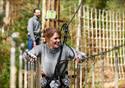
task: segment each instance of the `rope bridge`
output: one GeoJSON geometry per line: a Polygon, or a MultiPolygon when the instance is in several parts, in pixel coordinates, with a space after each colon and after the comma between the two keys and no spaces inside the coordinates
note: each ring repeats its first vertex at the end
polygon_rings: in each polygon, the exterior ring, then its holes
{"type": "Polygon", "coordinates": [[[119,82],[121,82],[118,80],[125,80],[125,72],[124,68],[125,64],[125,58],[124,60],[125,52],[124,46],[125,40],[125,29],[124,31],[125,25],[125,12],[115,11],[102,10],[88,7],[83,5],[82,7],[81,5],[81,13],[79,16],[78,14],[79,20],[75,22],[78,22],[78,25],[76,25],[76,29],[78,29],[74,32],[77,33],[80,31],[80,32],[76,37],[76,39],[79,35],[79,49],[82,51],[87,53],[89,58],[87,62],[83,63],[81,67],[81,64],[80,67],[83,71],[79,70],[79,75],[81,75],[81,77],[79,77],[79,81],[78,82],[76,82],[80,84],[76,87],[78,88],[82,88],[83,86],[89,88],[109,88],[113,87],[118,88],[118,86],[120,86],[119,82]],[[84,83],[83,81],[84,78],[84,83]],[[108,85],[110,86],[105,86],[108,85]],[[82,80],[81,78],[82,76],[82,80]]]}
{"type": "MultiPolygon", "coordinates": [[[[87,6],[81,5],[80,9],[83,13],[80,15],[75,15],[75,21],[74,23],[70,23],[69,29],[75,30],[73,31],[78,34],[78,30],[80,31],[79,35],[73,36],[71,34],[71,39],[77,39],[79,43],[79,49],[84,52],[88,54],[88,58],[82,63],[76,65],[72,60],[70,64],[69,65],[69,77],[71,81],[71,88],[109,88],[113,87],[117,88],[120,87],[122,88],[119,82],[123,80],[125,80],[125,57],[124,59],[125,53],[125,49],[124,45],[125,41],[124,37],[125,35],[125,29],[124,31],[125,25],[125,14],[124,12],[120,13],[119,11],[112,11],[102,10],[91,8],[87,6]],[[71,25],[75,25],[74,29],[71,25]],[[73,67],[72,63],[73,64],[75,65],[73,67]],[[81,38],[76,38],[79,37],[81,38]]],[[[19,66],[19,74],[18,78],[19,80],[18,84],[18,88],[40,88],[40,70],[41,64],[40,66],[40,61],[39,61],[35,63],[30,63],[22,61],[22,50],[20,47],[19,66]]],[[[15,59],[13,58],[15,51],[16,50],[12,50],[16,47],[12,46],[11,60],[15,59]]],[[[14,76],[12,75],[12,77],[11,81],[13,81],[14,76]]],[[[12,84],[10,88],[15,88],[12,84]]],[[[11,69],[12,74],[13,72],[13,69],[11,69]]],[[[13,65],[11,67],[13,68],[13,65]]],[[[13,82],[10,83],[13,84],[13,82]]],[[[73,41],[75,40],[70,40],[73,41]]]]}

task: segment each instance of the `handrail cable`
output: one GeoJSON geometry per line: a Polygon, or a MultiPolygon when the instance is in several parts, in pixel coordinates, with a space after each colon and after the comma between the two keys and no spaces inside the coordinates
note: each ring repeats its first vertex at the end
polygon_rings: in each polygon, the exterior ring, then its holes
{"type": "Polygon", "coordinates": [[[109,50],[102,52],[100,52],[96,54],[91,55],[85,58],[86,59],[91,58],[102,55],[107,54],[109,52],[111,52],[120,48],[124,46],[125,46],[125,44],[121,44],[123,45],[116,46],[113,48],[109,50]]]}
{"type": "Polygon", "coordinates": [[[65,37],[64,35],[65,38],[63,39],[67,40],[67,38],[70,38],[69,33],[69,32],[68,28],[70,24],[74,18],[75,16],[78,12],[81,6],[82,6],[83,0],[81,0],[81,1],[76,11],[73,16],[69,22],[63,24],[61,28],[61,32],[63,30],[65,34],[64,33],[65,37]]]}
{"type": "Polygon", "coordinates": [[[81,6],[82,6],[83,0],[81,0],[81,1],[76,11],[69,22],[68,22],[67,26],[69,26],[70,22],[71,23],[75,16],[78,12],[81,6]]]}

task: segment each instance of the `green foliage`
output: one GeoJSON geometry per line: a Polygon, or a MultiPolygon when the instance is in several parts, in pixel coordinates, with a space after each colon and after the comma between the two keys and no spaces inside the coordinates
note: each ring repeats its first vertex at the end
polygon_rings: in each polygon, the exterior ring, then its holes
{"type": "Polygon", "coordinates": [[[66,21],[70,20],[71,18],[69,17],[73,16],[73,15],[75,12],[75,7],[78,6],[78,0],[61,0],[61,7],[60,5],[61,9],[60,8],[61,11],[60,18],[66,21]],[[71,12],[71,14],[68,13],[71,12]]]}
{"type": "Polygon", "coordinates": [[[1,42],[0,47],[0,88],[8,88],[9,86],[9,75],[10,73],[9,68],[10,64],[9,66],[10,60],[9,62],[10,50],[10,45],[7,43],[5,43],[1,42]]]}
{"type": "Polygon", "coordinates": [[[4,14],[2,12],[0,15],[0,28],[3,23],[3,20],[4,14]]]}
{"type": "Polygon", "coordinates": [[[107,0],[85,0],[85,4],[90,5],[88,6],[96,8],[101,9],[105,8],[107,0]]]}
{"type": "Polygon", "coordinates": [[[10,64],[9,66],[9,61],[6,61],[6,63],[4,62],[3,61],[4,65],[3,63],[3,68],[7,68],[6,69],[2,69],[2,73],[0,75],[0,85],[1,83],[0,88],[9,88],[9,82],[10,74],[9,76],[10,73],[9,68],[10,64]]]}
{"type": "Polygon", "coordinates": [[[108,9],[115,10],[124,10],[125,2],[124,0],[108,0],[106,4],[107,4],[106,8],[108,9]]]}

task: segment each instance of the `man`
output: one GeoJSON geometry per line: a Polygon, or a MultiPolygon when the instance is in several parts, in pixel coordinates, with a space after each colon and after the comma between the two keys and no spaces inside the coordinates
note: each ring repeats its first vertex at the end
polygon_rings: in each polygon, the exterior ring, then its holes
{"type": "Polygon", "coordinates": [[[41,13],[39,9],[37,8],[35,8],[33,12],[34,14],[34,16],[29,19],[27,28],[28,32],[28,50],[30,50],[34,47],[40,43],[40,35],[41,35],[40,31],[41,27],[41,23],[39,19],[40,19],[41,13]]]}

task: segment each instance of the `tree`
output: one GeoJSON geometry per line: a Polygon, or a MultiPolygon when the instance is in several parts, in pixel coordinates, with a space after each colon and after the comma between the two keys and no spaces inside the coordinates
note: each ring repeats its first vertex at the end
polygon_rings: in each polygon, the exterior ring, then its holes
{"type": "Polygon", "coordinates": [[[92,7],[96,8],[101,9],[105,8],[107,0],[85,0],[85,4],[86,4],[92,7]]]}
{"type": "Polygon", "coordinates": [[[106,8],[108,9],[115,10],[119,10],[117,9],[121,10],[124,10],[125,2],[124,0],[108,0],[106,4],[107,4],[106,8]]]}

